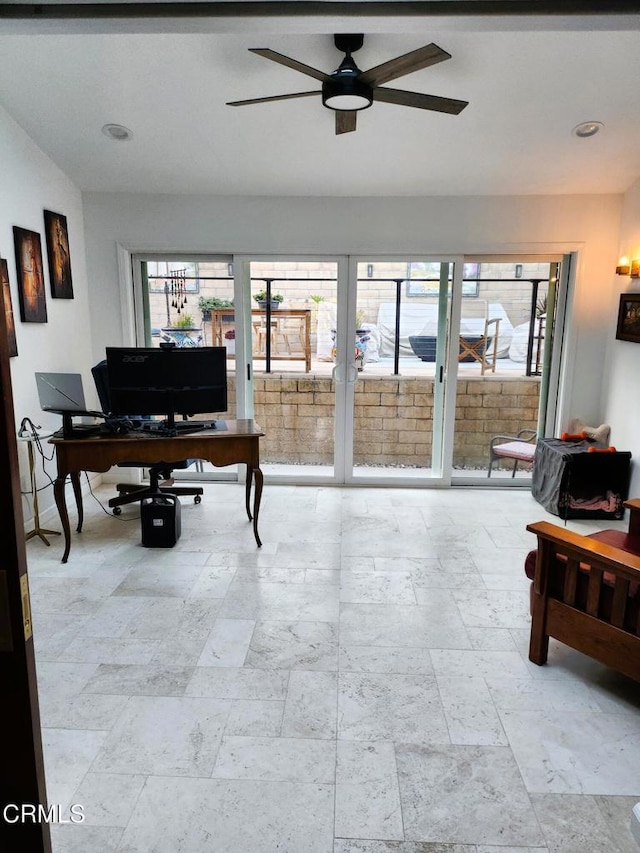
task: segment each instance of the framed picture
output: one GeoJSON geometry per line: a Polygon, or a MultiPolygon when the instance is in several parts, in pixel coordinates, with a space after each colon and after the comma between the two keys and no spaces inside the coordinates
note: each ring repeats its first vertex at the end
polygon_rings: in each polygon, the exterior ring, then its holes
{"type": "Polygon", "coordinates": [[[2,288],[3,304],[4,308],[8,342],[9,356],[14,357],[18,355],[15,327],[15,322],[13,312],[8,270],[7,259],[0,259],[0,277],[2,288]]]}
{"type": "MultiPolygon", "coordinates": [[[[406,297],[435,297],[439,296],[440,262],[429,262],[423,263],[415,262],[408,265],[408,275],[406,283],[406,297]]],[[[477,297],[479,293],[479,273],[480,265],[476,263],[464,263],[463,268],[463,274],[462,293],[463,297],[477,297]]]]}
{"type": "Polygon", "coordinates": [[[43,265],[40,234],[15,226],[13,227],[20,310],[20,317],[23,322],[47,323],[47,314],[43,270],[43,265]]]}
{"type": "Polygon", "coordinates": [[[67,220],[64,215],[44,210],[45,233],[50,277],[51,292],[52,298],[73,299],[73,293],[70,254],[68,237],[67,220]]]}
{"type": "Polygon", "coordinates": [[[630,294],[621,294],[618,317],[616,339],[640,343],[640,293],[634,293],[630,294]]]}

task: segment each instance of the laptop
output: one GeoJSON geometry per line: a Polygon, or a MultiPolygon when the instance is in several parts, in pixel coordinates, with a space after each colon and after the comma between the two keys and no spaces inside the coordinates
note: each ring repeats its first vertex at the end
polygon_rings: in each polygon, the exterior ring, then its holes
{"type": "Polygon", "coordinates": [[[96,432],[96,426],[72,427],[71,416],[105,417],[102,412],[87,410],[84,395],[81,375],[73,373],[52,373],[36,372],[35,376],[40,405],[43,411],[63,415],[63,434],[65,438],[78,436],[80,432],[86,433],[91,431],[96,432]]]}

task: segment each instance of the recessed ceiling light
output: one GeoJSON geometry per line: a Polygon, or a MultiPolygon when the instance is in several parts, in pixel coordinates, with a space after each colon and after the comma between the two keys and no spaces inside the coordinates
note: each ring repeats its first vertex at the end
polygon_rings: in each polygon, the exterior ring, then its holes
{"type": "Polygon", "coordinates": [[[110,123],[102,126],[102,131],[106,136],[115,141],[127,141],[133,138],[133,134],[131,130],[121,125],[110,123]]]}
{"type": "Polygon", "coordinates": [[[599,121],[587,121],[579,124],[573,128],[572,133],[575,136],[579,138],[587,138],[596,135],[605,125],[599,121]]]}

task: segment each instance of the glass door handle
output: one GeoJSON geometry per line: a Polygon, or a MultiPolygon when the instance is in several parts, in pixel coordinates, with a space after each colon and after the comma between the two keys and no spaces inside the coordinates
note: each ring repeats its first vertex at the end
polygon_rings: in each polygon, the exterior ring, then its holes
{"type": "Polygon", "coordinates": [[[358,371],[356,365],[352,363],[347,365],[348,372],[348,376],[347,380],[348,384],[355,384],[358,376],[358,371]]]}
{"type": "Polygon", "coordinates": [[[344,364],[337,364],[332,371],[332,379],[338,384],[343,384],[345,380],[345,375],[344,364]]]}

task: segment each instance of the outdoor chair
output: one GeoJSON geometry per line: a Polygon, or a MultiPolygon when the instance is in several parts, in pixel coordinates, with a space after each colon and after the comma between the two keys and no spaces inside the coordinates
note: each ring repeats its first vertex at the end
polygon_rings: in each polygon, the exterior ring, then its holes
{"type": "Polygon", "coordinates": [[[482,334],[474,336],[465,335],[461,334],[459,340],[459,362],[468,361],[478,361],[481,365],[481,376],[488,369],[495,374],[499,334],[500,318],[485,319],[484,330],[482,334]]]}
{"type": "Polygon", "coordinates": [[[488,478],[491,474],[494,462],[504,459],[513,459],[512,477],[515,477],[517,467],[519,462],[533,464],[536,446],[536,431],[532,429],[521,429],[516,436],[504,435],[497,435],[490,440],[489,455],[488,478]]]}
{"type": "MultiPolygon", "coordinates": [[[[263,357],[266,353],[267,331],[267,324],[265,318],[260,317],[259,319],[254,319],[252,323],[255,338],[253,356],[263,357]]],[[[270,322],[271,333],[270,338],[271,353],[274,354],[277,348],[277,342],[280,320],[272,318],[270,322]]]]}
{"type": "Polygon", "coordinates": [[[292,318],[283,318],[278,331],[282,337],[287,354],[291,355],[296,352],[304,351],[305,345],[305,327],[306,321],[304,317],[296,317],[292,318]]]}

